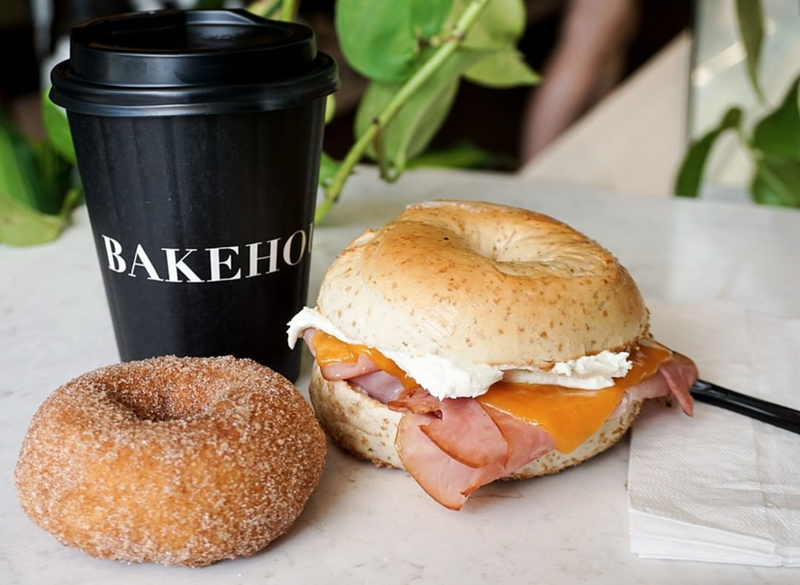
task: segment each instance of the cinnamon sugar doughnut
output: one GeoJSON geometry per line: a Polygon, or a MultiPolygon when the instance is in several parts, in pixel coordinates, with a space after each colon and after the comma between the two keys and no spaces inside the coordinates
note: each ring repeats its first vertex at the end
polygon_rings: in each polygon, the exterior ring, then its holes
{"type": "Polygon", "coordinates": [[[224,559],[251,555],[285,532],[299,515],[322,474],[326,449],[324,435],[308,404],[290,382],[273,371],[250,360],[223,358],[186,358],[165,357],[109,366],[84,375],[57,389],[34,415],[15,470],[17,493],[23,509],[31,519],[63,543],[100,558],[200,567],[224,559]]]}

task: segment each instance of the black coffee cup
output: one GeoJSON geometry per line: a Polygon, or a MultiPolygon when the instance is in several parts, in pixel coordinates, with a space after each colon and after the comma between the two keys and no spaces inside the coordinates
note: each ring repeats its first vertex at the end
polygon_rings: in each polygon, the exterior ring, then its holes
{"type": "Polygon", "coordinates": [[[88,21],[72,29],[70,59],[53,68],[52,101],[66,108],[120,354],[123,361],[162,355],[197,356],[231,355],[252,358],[295,380],[299,372],[299,354],[286,346],[286,324],[306,301],[326,96],[339,88],[334,59],[316,50],[313,32],[305,26],[265,20],[243,11],[166,11],[127,14],[88,21]]]}

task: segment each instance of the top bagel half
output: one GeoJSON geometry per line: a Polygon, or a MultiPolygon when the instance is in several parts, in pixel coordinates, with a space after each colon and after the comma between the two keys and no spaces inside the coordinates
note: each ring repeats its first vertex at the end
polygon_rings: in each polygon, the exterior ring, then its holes
{"type": "Polygon", "coordinates": [[[379,230],[366,232],[343,251],[324,276],[318,300],[318,310],[349,337],[368,345],[414,354],[432,354],[492,365],[510,364],[542,368],[606,350],[619,351],[629,349],[648,332],[648,313],[638,289],[630,275],[607,250],[572,228],[543,214],[484,202],[438,201],[413,205],[379,230]]]}

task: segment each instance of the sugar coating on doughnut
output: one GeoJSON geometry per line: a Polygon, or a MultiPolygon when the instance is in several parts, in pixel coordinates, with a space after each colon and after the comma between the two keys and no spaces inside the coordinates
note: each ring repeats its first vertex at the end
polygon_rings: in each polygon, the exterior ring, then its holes
{"type": "Polygon", "coordinates": [[[326,452],[325,437],[308,404],[288,380],[254,361],[231,358],[188,358],[162,357],[106,367],[78,377],[50,395],[34,416],[20,454],[15,474],[19,500],[27,516],[62,542],[94,556],[134,562],[146,561],[172,565],[202,566],[227,558],[251,555],[285,532],[298,516],[321,476],[326,452]]]}

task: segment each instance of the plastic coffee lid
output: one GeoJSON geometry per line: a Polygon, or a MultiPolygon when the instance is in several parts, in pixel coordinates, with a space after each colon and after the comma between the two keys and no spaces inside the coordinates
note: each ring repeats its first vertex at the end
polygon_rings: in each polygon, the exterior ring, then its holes
{"type": "Polygon", "coordinates": [[[263,111],[293,107],[331,94],[340,86],[335,60],[317,51],[313,33],[308,27],[298,24],[267,20],[242,10],[164,11],[133,13],[95,19],[77,25],[71,31],[71,58],[53,68],[51,99],[72,112],[104,116],[148,116],[227,113],[263,111]]]}

